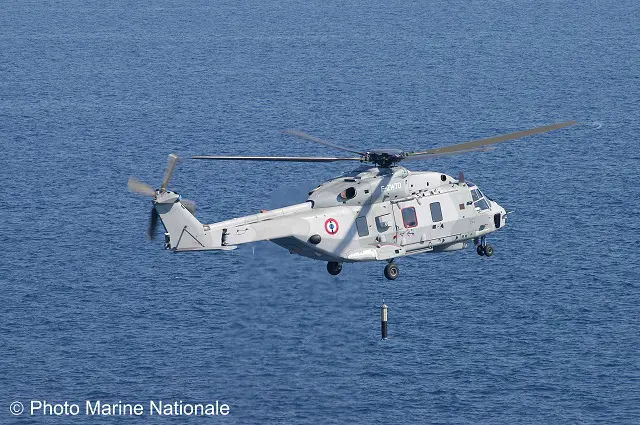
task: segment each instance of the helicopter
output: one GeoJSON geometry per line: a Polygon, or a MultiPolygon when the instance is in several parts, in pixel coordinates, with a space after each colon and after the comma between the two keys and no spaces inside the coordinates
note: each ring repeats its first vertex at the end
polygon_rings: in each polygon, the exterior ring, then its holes
{"type": "Polygon", "coordinates": [[[165,229],[165,249],[177,252],[236,249],[239,245],[259,241],[270,241],[298,255],[326,262],[328,274],[337,275],[342,271],[343,264],[368,261],[387,261],[383,275],[390,280],[398,279],[400,272],[395,260],[408,255],[449,252],[465,249],[472,240],[478,255],[488,257],[494,256],[494,247],[486,241],[487,235],[505,227],[508,212],[495,201],[490,199],[472,182],[466,181],[461,171],[457,179],[444,173],[429,171],[410,171],[399,163],[491,149],[496,144],[575,125],[577,121],[568,121],[507,134],[428,150],[407,152],[397,149],[356,150],[344,147],[297,130],[283,130],[288,134],[358,156],[330,157],[233,156],[198,155],[190,157],[195,160],[317,162],[357,161],[362,164],[357,168],[322,183],[310,192],[306,201],[286,207],[210,224],[203,224],[195,216],[195,203],[168,189],[168,185],[180,157],[170,153],[164,179],[157,190],[131,176],[127,185],[131,191],[152,197],[153,201],[148,237],[153,238],[159,217],[165,229]]]}

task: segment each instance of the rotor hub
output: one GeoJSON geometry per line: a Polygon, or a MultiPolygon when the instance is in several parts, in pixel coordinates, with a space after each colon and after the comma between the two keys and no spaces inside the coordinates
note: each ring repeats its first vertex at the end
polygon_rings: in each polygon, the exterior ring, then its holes
{"type": "Polygon", "coordinates": [[[375,149],[367,152],[363,158],[363,162],[370,162],[375,164],[380,167],[388,168],[401,161],[406,157],[406,153],[404,151],[397,149],[375,149]]]}

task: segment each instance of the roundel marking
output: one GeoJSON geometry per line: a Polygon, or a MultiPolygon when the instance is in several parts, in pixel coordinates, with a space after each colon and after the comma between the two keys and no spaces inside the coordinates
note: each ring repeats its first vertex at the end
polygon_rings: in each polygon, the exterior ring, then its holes
{"type": "Polygon", "coordinates": [[[339,225],[337,221],[333,218],[330,218],[325,221],[324,227],[326,232],[331,235],[335,235],[338,231],[339,229],[339,225]]]}

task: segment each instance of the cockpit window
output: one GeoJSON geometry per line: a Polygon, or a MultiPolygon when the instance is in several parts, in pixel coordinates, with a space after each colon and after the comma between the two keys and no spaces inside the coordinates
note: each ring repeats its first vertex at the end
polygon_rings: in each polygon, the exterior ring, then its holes
{"type": "Polygon", "coordinates": [[[356,195],[356,190],[354,187],[350,187],[344,190],[340,193],[340,197],[344,200],[348,200],[354,198],[356,195]]]}
{"type": "Polygon", "coordinates": [[[479,210],[484,210],[489,209],[489,205],[486,199],[485,198],[481,198],[481,199],[477,201],[474,203],[475,207],[477,207],[481,209],[479,210]]]}
{"type": "Polygon", "coordinates": [[[490,206],[488,200],[484,194],[477,188],[472,188],[471,193],[475,207],[480,209],[481,210],[486,210],[490,208],[490,206]]]}

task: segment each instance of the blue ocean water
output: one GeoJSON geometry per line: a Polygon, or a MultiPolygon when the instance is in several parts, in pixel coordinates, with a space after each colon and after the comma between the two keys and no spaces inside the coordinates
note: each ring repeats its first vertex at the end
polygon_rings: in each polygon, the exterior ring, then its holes
{"type": "MultiPolygon", "coordinates": [[[[634,1],[602,2],[519,1],[349,2],[168,1],[110,2],[4,0],[0,12],[0,164],[2,184],[0,230],[4,244],[0,257],[0,423],[121,423],[123,418],[12,416],[8,408],[13,401],[47,400],[53,402],[178,400],[229,403],[230,415],[213,419],[228,423],[547,423],[640,423],[640,347],[639,221],[640,9],[634,1]],[[508,226],[490,237],[497,255],[481,259],[472,250],[400,259],[401,278],[392,283],[382,277],[383,263],[348,264],[337,278],[328,275],[323,263],[289,255],[286,250],[264,243],[232,252],[173,255],[145,238],[150,202],[126,191],[129,174],[159,186],[168,154],[334,155],[339,153],[279,133],[293,127],[353,148],[395,147],[410,150],[436,147],[571,119],[582,121],[583,125],[502,145],[495,150],[411,164],[411,168],[464,174],[513,213],[508,226]],[[379,307],[383,299],[389,306],[389,340],[379,340],[379,307]]],[[[197,216],[206,223],[303,201],[308,189],[346,170],[345,165],[184,162],[176,173],[170,186],[198,204],[197,216]]],[[[172,420],[198,424],[207,418],[181,417],[172,420]]],[[[146,415],[139,422],[162,420],[146,415]]]]}

